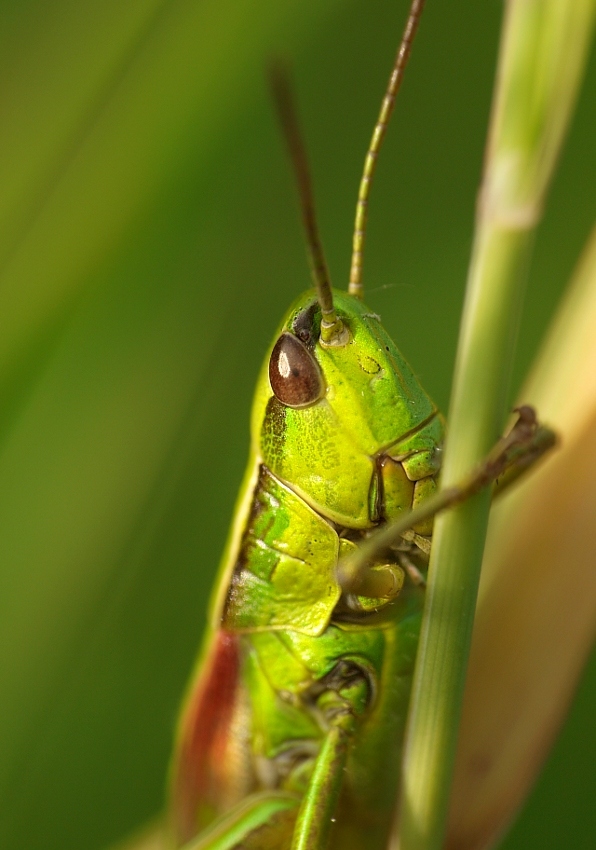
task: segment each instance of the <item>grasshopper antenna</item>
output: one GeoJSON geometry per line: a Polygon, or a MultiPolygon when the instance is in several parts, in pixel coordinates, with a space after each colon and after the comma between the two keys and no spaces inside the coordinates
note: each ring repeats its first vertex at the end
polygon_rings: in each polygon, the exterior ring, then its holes
{"type": "Polygon", "coordinates": [[[353,239],[353,245],[348,293],[361,299],[363,294],[362,273],[363,253],[367,220],[367,212],[370,188],[375,171],[378,154],[386,133],[388,125],[411,51],[412,43],[418,27],[425,0],[412,0],[408,17],[378,118],[365,159],[364,167],[358,194],[353,239]]]}
{"type": "Polygon", "coordinates": [[[348,340],[348,333],[335,311],[329,275],[316,220],[314,197],[307,156],[300,130],[294,94],[287,65],[282,60],[278,59],[271,64],[269,71],[269,79],[276,109],[293,167],[297,184],[313,279],[322,313],[321,332],[321,342],[326,345],[344,346],[348,340]]]}

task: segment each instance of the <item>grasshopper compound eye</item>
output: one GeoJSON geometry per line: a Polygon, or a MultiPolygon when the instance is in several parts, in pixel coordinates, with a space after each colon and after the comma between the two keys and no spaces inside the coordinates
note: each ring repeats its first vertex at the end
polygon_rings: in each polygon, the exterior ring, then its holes
{"type": "Polygon", "coordinates": [[[279,401],[286,406],[294,408],[299,408],[307,406],[317,401],[323,394],[323,380],[318,364],[306,347],[297,337],[290,333],[283,333],[276,343],[272,352],[269,364],[269,377],[272,390],[279,401]]]}

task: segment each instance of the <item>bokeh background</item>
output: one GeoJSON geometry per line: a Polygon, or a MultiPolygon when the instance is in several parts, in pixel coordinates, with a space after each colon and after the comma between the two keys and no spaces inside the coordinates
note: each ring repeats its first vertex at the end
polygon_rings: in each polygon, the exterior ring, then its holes
{"type": "MultiPolygon", "coordinates": [[[[309,282],[293,184],[263,78],[268,56],[281,53],[292,60],[316,186],[320,220],[334,283],[346,285],[354,204],[363,157],[405,16],[406,0],[84,0],[0,0],[0,845],[8,850],[97,850],[126,833],[161,809],[176,708],[201,635],[205,607],[246,459],[251,396],[261,357],[285,307],[309,282]]],[[[447,406],[502,11],[500,2],[429,1],[373,191],[365,272],[369,305],[378,313],[441,407],[447,406]]],[[[593,57],[537,242],[517,356],[516,387],[521,383],[596,216],[596,63],[593,57]]],[[[526,807],[502,846],[507,850],[594,847],[596,774],[596,664],[592,660],[558,745],[526,807]]]]}

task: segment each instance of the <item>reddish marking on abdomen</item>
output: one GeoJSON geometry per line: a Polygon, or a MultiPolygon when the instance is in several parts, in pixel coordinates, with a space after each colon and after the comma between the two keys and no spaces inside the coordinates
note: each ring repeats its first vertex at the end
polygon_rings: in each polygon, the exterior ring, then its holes
{"type": "Polygon", "coordinates": [[[197,812],[201,802],[216,810],[226,783],[226,749],[229,742],[229,731],[235,708],[235,698],[238,684],[240,657],[237,635],[222,630],[218,632],[195,691],[191,696],[185,712],[175,776],[173,801],[176,836],[183,844],[196,834],[197,812]]]}

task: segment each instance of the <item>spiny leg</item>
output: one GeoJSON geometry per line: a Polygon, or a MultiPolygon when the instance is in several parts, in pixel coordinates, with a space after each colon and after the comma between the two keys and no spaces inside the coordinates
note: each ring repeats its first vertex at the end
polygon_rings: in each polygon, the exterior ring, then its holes
{"type": "MultiPolygon", "coordinates": [[[[511,446],[507,463],[504,470],[494,481],[493,498],[499,496],[504,492],[549,451],[557,444],[557,435],[549,428],[535,421],[535,428],[531,437],[528,441],[511,446]]],[[[525,406],[515,410],[520,417],[524,416],[535,417],[533,408],[525,406]]]]}

